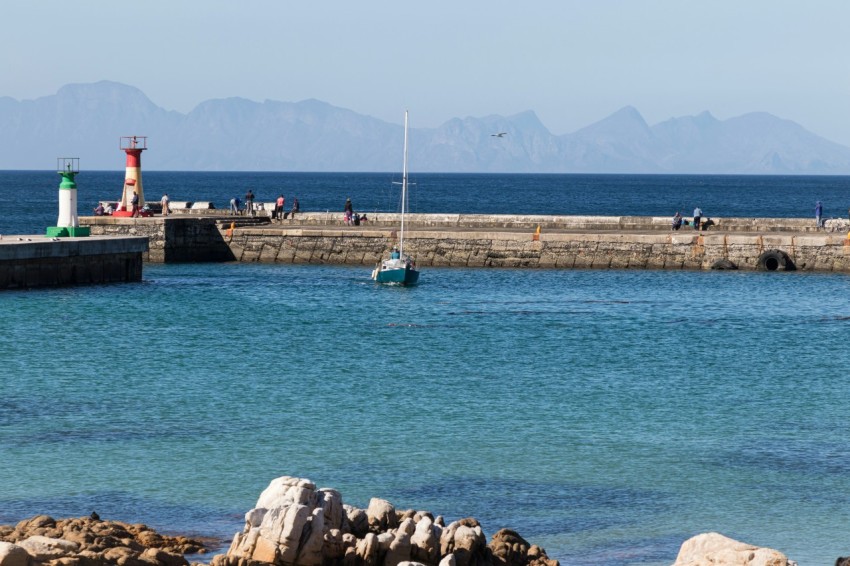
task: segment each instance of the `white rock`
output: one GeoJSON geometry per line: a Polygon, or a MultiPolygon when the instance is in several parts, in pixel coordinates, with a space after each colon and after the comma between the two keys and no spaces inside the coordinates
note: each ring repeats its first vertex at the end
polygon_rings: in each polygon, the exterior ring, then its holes
{"type": "Polygon", "coordinates": [[[376,535],[376,540],[379,547],[382,552],[387,552],[391,544],[395,539],[395,535],[394,531],[384,531],[376,535]]]}
{"type": "Polygon", "coordinates": [[[325,488],[318,490],[318,500],[324,512],[325,522],[325,529],[342,529],[343,525],[343,521],[347,516],[343,506],[341,494],[336,490],[325,488]]]}
{"type": "Polygon", "coordinates": [[[385,500],[378,498],[372,498],[366,511],[369,521],[370,526],[375,527],[381,530],[391,529],[397,527],[397,521],[395,509],[391,503],[385,500]]]}
{"type": "Polygon", "coordinates": [[[350,531],[359,537],[365,536],[369,528],[368,516],[364,510],[348,505],[342,505],[349,525],[350,531]]]}
{"type": "Polygon", "coordinates": [[[407,518],[399,525],[398,530],[411,537],[415,531],[416,527],[416,523],[414,522],[413,518],[407,518]]]}
{"type": "Polygon", "coordinates": [[[313,510],[309,521],[304,525],[304,530],[308,535],[298,550],[297,558],[299,566],[320,566],[322,563],[324,539],[324,513],[322,508],[318,507],[313,510]]]}
{"type": "Polygon", "coordinates": [[[245,514],[245,525],[244,532],[248,532],[252,528],[259,527],[262,522],[264,517],[268,510],[269,509],[263,508],[256,508],[249,511],[245,514]]]}
{"type": "Polygon", "coordinates": [[[31,558],[27,551],[22,547],[12,543],[0,541],[0,566],[30,566],[31,562],[31,558]]]}
{"type": "Polygon", "coordinates": [[[374,533],[367,533],[365,537],[357,541],[356,548],[356,554],[362,563],[370,566],[376,564],[379,548],[377,537],[374,533]]]}
{"type": "Polygon", "coordinates": [[[294,564],[298,554],[300,537],[310,516],[310,509],[303,505],[296,505],[294,504],[285,509],[285,512],[280,515],[280,520],[275,523],[275,529],[270,536],[270,540],[276,540],[280,546],[280,561],[287,564],[294,564]]]}
{"type": "Polygon", "coordinates": [[[287,506],[293,503],[306,504],[315,490],[315,485],[310,480],[286,476],[282,476],[271,481],[268,487],[261,493],[254,508],[262,508],[271,509],[277,507],[287,506]]]}
{"type": "Polygon", "coordinates": [[[444,529],[440,538],[440,552],[442,556],[452,553],[454,553],[457,566],[467,566],[472,557],[484,551],[487,543],[480,526],[473,527],[465,526],[456,521],[453,522],[444,529]]]}
{"type": "MultiPolygon", "coordinates": [[[[324,535],[324,544],[322,548],[322,558],[332,563],[336,560],[344,556],[346,549],[346,541],[345,536],[351,537],[352,535],[348,534],[344,535],[339,529],[329,529],[324,535]]],[[[356,542],[356,538],[349,544],[353,547],[356,542]]],[[[348,540],[351,541],[350,537],[348,540]]]]}
{"type": "Polygon", "coordinates": [[[255,546],[260,534],[260,529],[256,527],[251,529],[246,533],[237,533],[235,536],[228,553],[236,556],[251,557],[254,551],[255,546]]]}
{"type": "MultiPolygon", "coordinates": [[[[401,527],[395,531],[395,538],[390,544],[385,557],[384,566],[397,566],[399,563],[409,561],[411,557],[411,549],[410,536],[404,528],[401,527]]],[[[412,519],[406,519],[403,524],[410,522],[412,527],[412,519]]]]}
{"type": "Polygon", "coordinates": [[[719,565],[728,566],[788,566],[789,562],[786,556],[780,552],[772,549],[759,547],[734,540],[718,533],[705,533],[693,537],[682,544],[674,566],[715,566],[719,565]]]}
{"type": "Polygon", "coordinates": [[[80,549],[77,543],[65,540],[36,535],[19,542],[18,546],[24,548],[29,555],[39,562],[44,562],[76,553],[80,549]]]}
{"type": "Polygon", "coordinates": [[[459,525],[454,534],[454,549],[464,549],[472,552],[485,546],[486,542],[480,526],[470,527],[463,525],[459,525]]]}
{"type": "Polygon", "coordinates": [[[423,516],[416,524],[415,531],[411,538],[412,549],[411,558],[432,564],[439,560],[440,538],[441,528],[433,523],[429,516],[423,516]]]}

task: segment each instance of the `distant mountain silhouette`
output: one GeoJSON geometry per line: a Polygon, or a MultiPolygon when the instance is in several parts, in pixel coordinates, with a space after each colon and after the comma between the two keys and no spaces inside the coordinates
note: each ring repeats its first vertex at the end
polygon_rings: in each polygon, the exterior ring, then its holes
{"type": "MultiPolygon", "coordinates": [[[[65,85],[54,95],[22,101],[0,96],[0,169],[51,169],[57,157],[80,156],[83,169],[123,169],[124,159],[117,142],[122,135],[148,135],[150,148],[142,160],[145,170],[312,171],[397,171],[401,165],[402,127],[313,99],[295,103],[274,101],[255,102],[240,98],[217,99],[203,102],[187,114],[165,110],[152,103],[138,88],[104,80],[98,83],[65,85]]],[[[812,134],[797,124],[759,111],[722,121],[705,112],[696,116],[673,118],[650,127],[634,107],[625,107],[604,119],[568,135],[552,135],[531,110],[510,117],[455,118],[434,129],[410,129],[410,168],[418,172],[509,172],[793,174],[850,174],[850,149],[812,134]],[[501,138],[491,135],[506,132],[501,138]]]]}

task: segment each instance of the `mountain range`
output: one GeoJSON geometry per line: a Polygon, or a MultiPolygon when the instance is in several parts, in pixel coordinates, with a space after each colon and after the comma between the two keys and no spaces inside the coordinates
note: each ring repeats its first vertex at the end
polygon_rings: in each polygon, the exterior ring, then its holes
{"type": "MultiPolygon", "coordinates": [[[[95,83],[65,85],[54,95],[22,101],[0,96],[0,169],[51,169],[59,157],[79,157],[82,169],[123,169],[124,161],[118,138],[129,135],[148,136],[148,150],[143,157],[143,168],[154,170],[369,172],[396,171],[401,169],[403,127],[312,99],[299,102],[251,101],[239,97],[204,101],[187,114],[160,108],[137,88],[107,80],[95,83]]],[[[506,117],[496,115],[452,119],[436,128],[410,128],[410,169],[419,172],[586,173],[829,174],[850,174],[850,149],[813,134],[796,123],[759,111],[721,121],[709,113],[675,118],[650,126],[634,107],[625,107],[604,119],[567,135],[552,135],[532,110],[506,117]]]]}

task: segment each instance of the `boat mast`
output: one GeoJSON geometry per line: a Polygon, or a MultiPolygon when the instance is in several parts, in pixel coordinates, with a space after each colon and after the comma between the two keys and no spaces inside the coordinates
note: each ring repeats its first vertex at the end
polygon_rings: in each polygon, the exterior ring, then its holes
{"type": "Polygon", "coordinates": [[[399,243],[399,249],[400,255],[403,259],[404,221],[405,223],[405,208],[407,197],[408,175],[408,110],[405,111],[404,132],[404,154],[403,167],[402,190],[401,217],[401,221],[399,243]]]}

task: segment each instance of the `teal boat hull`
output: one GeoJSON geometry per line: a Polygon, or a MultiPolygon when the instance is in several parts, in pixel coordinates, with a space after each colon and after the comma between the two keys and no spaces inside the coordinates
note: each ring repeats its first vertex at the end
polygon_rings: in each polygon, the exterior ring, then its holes
{"type": "Polygon", "coordinates": [[[406,267],[380,270],[376,270],[374,280],[379,283],[406,285],[414,285],[418,282],[419,272],[414,268],[407,266],[406,267]]]}

